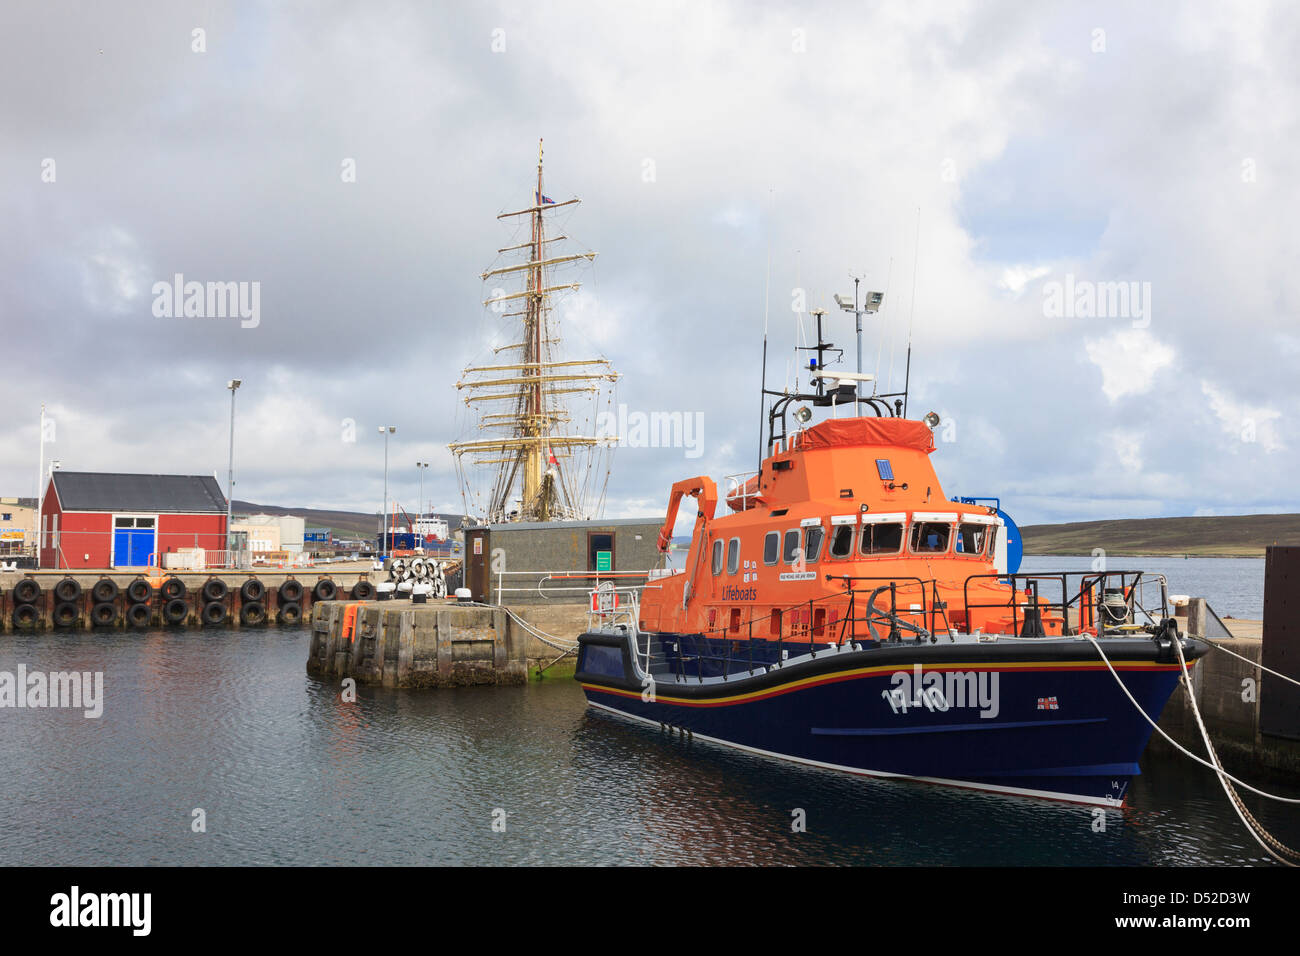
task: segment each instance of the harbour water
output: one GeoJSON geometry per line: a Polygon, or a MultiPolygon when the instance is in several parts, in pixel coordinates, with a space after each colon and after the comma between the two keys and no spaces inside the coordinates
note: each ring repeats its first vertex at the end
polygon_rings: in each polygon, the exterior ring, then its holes
{"type": "MultiPolygon", "coordinates": [[[[1205,558],[1131,557],[1109,556],[1106,560],[1106,570],[1136,570],[1165,575],[1170,593],[1205,598],[1218,615],[1259,620],[1263,614],[1264,558],[1205,558]]],[[[1088,556],[1025,556],[1020,572],[1081,571],[1094,570],[1095,558],[1088,556]]]]}
{"type": "MultiPolygon", "coordinates": [[[[570,678],[508,687],[413,692],[361,687],[356,703],[342,703],[337,685],[305,675],[308,630],[306,629],[19,634],[0,643],[0,669],[103,671],[105,703],[99,720],[62,710],[0,710],[0,801],[0,864],[748,864],[1134,865],[1271,863],[1240,825],[1210,772],[1183,759],[1146,759],[1125,811],[1106,810],[1101,832],[1092,808],[836,774],[677,739],[585,708],[581,691],[570,678]],[[206,832],[192,832],[195,809],[204,810],[206,832]],[[792,820],[802,810],[807,832],[792,832],[792,820]]],[[[1290,846],[1300,843],[1300,812],[1251,797],[1259,819],[1290,846]]],[[[1264,789],[1297,794],[1271,780],[1264,789]]]]}

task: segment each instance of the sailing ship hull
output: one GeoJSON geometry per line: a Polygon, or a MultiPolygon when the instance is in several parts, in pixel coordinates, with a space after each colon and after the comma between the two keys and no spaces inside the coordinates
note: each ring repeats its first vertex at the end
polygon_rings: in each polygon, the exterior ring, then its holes
{"type": "MultiPolygon", "coordinates": [[[[992,791],[1122,807],[1131,778],[1139,773],[1138,759],[1153,731],[1088,642],[1075,639],[940,644],[868,643],[860,650],[825,647],[812,657],[805,649],[778,666],[734,669],[726,678],[668,674],[652,678],[642,670],[631,634],[589,633],[581,637],[577,678],[594,707],[755,753],[858,774],[910,778],[992,791]]],[[[1180,665],[1152,639],[1106,639],[1106,654],[1141,709],[1157,718],[1177,685],[1180,665]]],[[[1209,649],[1201,642],[1183,639],[1184,654],[1190,662],[1209,649]]],[[[744,663],[745,651],[732,645],[731,661],[744,663]]]]}

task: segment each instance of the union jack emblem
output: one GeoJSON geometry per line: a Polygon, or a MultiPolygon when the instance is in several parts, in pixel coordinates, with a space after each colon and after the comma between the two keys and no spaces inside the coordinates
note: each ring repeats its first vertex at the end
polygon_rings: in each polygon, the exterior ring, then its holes
{"type": "Polygon", "coordinates": [[[1050,697],[1041,697],[1037,699],[1037,710],[1059,710],[1059,705],[1057,697],[1054,696],[1050,697]]]}

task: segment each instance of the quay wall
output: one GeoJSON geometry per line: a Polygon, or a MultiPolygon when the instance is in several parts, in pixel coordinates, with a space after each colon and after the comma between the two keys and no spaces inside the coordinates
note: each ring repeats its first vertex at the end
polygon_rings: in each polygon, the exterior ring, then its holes
{"type": "Polygon", "coordinates": [[[299,624],[307,620],[316,601],[355,594],[362,598],[373,594],[373,585],[368,570],[313,570],[163,572],[159,573],[38,571],[6,572],[0,575],[0,632],[84,629],[108,630],[139,629],[162,626],[192,627],[209,626],[235,627],[261,626],[268,623],[299,624]],[[149,597],[143,602],[128,597],[128,588],[141,579],[149,585],[149,597]],[[179,581],[183,609],[162,593],[164,582],[179,581]],[[24,582],[35,582],[40,594],[30,601],[23,600],[24,582]],[[97,585],[114,592],[110,599],[100,600],[94,594],[97,585]],[[215,599],[202,593],[209,582],[220,582],[210,586],[223,593],[215,599]],[[59,590],[77,592],[71,600],[60,597],[59,590]],[[141,603],[148,613],[133,610],[141,603]]]}
{"type": "MultiPolygon", "coordinates": [[[[1263,643],[1260,621],[1225,620],[1232,637],[1205,637],[1203,624],[1205,617],[1196,606],[1203,599],[1194,599],[1186,632],[1244,657],[1250,662],[1213,650],[1192,667],[1191,689],[1216,750],[1230,769],[1234,764],[1261,768],[1286,776],[1300,775],[1300,741],[1264,733],[1260,730],[1260,701],[1279,680],[1261,672],[1254,665],[1260,663],[1263,643]]],[[[1167,703],[1158,725],[1185,748],[1206,759],[1205,747],[1190,704],[1185,681],[1167,703]]],[[[1154,731],[1148,748],[1155,753],[1176,753],[1175,747],[1154,731]]]]}

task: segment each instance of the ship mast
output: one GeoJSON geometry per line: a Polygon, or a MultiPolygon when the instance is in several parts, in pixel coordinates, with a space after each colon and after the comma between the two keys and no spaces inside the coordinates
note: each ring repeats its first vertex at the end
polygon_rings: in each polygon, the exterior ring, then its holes
{"type": "Polygon", "coordinates": [[[582,458],[598,447],[612,445],[614,438],[568,434],[565,427],[571,420],[564,395],[597,394],[603,385],[619,378],[606,359],[557,360],[554,347],[560,339],[549,318],[552,296],[581,288],[578,282],[557,282],[552,278],[557,267],[595,259],[595,251],[561,255],[547,248],[568,238],[563,235],[547,238],[545,214],[580,202],[577,198],[555,203],[544,194],[542,144],[540,140],[534,203],[527,208],[502,214],[497,218],[530,217],[529,241],[498,250],[498,254],[527,250],[528,260],[487,270],[480,275],[485,282],[496,277],[523,277],[522,291],[495,290],[482,304],[497,311],[508,303],[521,303],[523,308],[503,315],[522,318],[519,341],[493,349],[494,353],[519,352],[518,363],[466,367],[457,388],[468,392],[464,402],[473,410],[478,403],[509,402],[512,411],[479,415],[479,430],[505,430],[507,434],[451,443],[448,447],[459,460],[471,453],[471,464],[495,466],[485,517],[490,523],[509,520],[547,521],[588,517],[588,483],[582,473],[582,458]],[[519,507],[512,508],[517,493],[519,507]]]}

